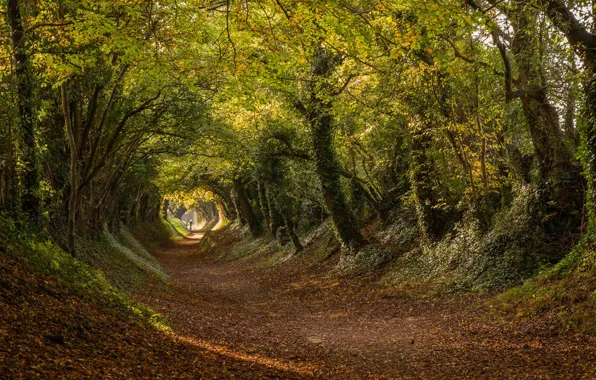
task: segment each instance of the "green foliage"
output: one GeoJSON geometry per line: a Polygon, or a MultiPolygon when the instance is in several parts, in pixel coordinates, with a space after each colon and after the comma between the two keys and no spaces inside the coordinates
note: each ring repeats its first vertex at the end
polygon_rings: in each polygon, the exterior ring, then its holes
{"type": "Polygon", "coordinates": [[[341,274],[362,274],[368,273],[380,268],[389,262],[390,262],[393,257],[393,253],[388,249],[384,249],[376,245],[371,244],[358,251],[356,254],[352,254],[342,255],[335,269],[341,274]]]}
{"type": "Polygon", "coordinates": [[[130,228],[132,234],[137,241],[143,243],[143,245],[149,248],[154,248],[170,240],[173,240],[180,237],[180,234],[174,229],[172,225],[163,219],[148,221],[138,221],[130,228]]]}
{"type": "MultiPolygon", "coordinates": [[[[399,257],[394,264],[392,269],[386,276],[386,280],[393,283],[399,283],[405,281],[433,282],[437,290],[449,292],[467,290],[480,291],[502,289],[517,285],[536,274],[540,268],[555,262],[564,256],[564,252],[554,251],[545,240],[544,232],[537,227],[536,218],[532,210],[540,202],[535,188],[528,186],[517,191],[519,195],[508,209],[496,215],[488,232],[483,232],[474,218],[465,219],[452,233],[436,243],[427,246],[417,247],[399,257]]],[[[407,244],[412,235],[397,235],[400,244],[407,244]]],[[[400,226],[401,234],[409,229],[400,226]]]]}
{"type": "Polygon", "coordinates": [[[554,266],[544,269],[534,278],[530,279],[520,286],[512,288],[490,300],[489,304],[493,307],[512,314],[519,318],[527,318],[532,316],[548,314],[559,323],[559,327],[564,330],[568,330],[588,332],[592,334],[596,333],[596,321],[594,317],[596,313],[596,281],[594,275],[595,258],[593,247],[593,238],[591,234],[587,234],[575,248],[554,266]]]}
{"type": "Polygon", "coordinates": [[[516,318],[523,319],[539,315],[547,315],[558,322],[558,329],[587,332],[592,334],[596,333],[596,322],[593,317],[596,312],[596,283],[592,272],[573,272],[561,277],[553,277],[551,271],[547,270],[536,278],[528,281],[523,285],[509,290],[490,300],[489,305],[494,308],[511,314],[516,318]]]}
{"type": "Polygon", "coordinates": [[[340,249],[340,245],[337,239],[330,220],[328,220],[306,233],[303,239],[305,246],[311,247],[310,251],[318,261],[322,261],[328,258],[333,254],[338,252],[340,249]]]}

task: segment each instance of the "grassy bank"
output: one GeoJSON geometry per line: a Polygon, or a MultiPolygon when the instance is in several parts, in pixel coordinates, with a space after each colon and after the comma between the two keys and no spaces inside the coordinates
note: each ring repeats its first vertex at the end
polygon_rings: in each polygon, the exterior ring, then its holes
{"type": "MultiPolygon", "coordinates": [[[[56,280],[74,294],[99,306],[124,317],[136,319],[149,323],[160,329],[167,329],[167,325],[157,314],[143,305],[131,301],[125,292],[146,285],[149,281],[166,285],[166,275],[156,261],[139,241],[124,226],[114,233],[105,229],[97,238],[88,238],[78,237],[76,242],[77,250],[76,257],[71,256],[56,244],[46,234],[28,234],[17,232],[16,226],[8,219],[0,218],[0,230],[1,254],[18,263],[23,263],[30,271],[56,280]]],[[[172,234],[162,226],[154,226],[154,244],[157,239],[168,238],[172,234]]]]}

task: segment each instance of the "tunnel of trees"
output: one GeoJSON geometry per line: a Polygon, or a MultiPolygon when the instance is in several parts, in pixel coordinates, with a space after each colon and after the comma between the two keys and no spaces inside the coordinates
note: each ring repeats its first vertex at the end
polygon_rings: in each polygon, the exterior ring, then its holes
{"type": "Polygon", "coordinates": [[[218,213],[256,237],[268,237],[302,252],[305,233],[329,224],[347,256],[380,244],[370,228],[389,231],[392,225],[408,226],[415,232],[397,245],[405,251],[417,247],[419,255],[470,233],[483,246],[476,250],[486,256],[506,259],[527,277],[544,265],[555,264],[573,252],[572,264],[592,268],[594,229],[596,225],[596,42],[591,1],[535,0],[379,0],[223,0],[138,0],[7,0],[0,5],[2,20],[0,34],[0,210],[3,220],[13,221],[21,230],[47,235],[71,254],[77,256],[76,236],[95,236],[102,230],[165,217],[184,213],[191,197],[203,218],[213,219],[218,213]]]}

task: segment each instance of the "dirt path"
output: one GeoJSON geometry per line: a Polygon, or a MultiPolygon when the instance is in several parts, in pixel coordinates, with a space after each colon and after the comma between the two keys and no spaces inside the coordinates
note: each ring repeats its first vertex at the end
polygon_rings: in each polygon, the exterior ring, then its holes
{"type": "MultiPolygon", "coordinates": [[[[289,377],[298,376],[332,378],[596,378],[596,346],[592,338],[579,335],[559,334],[546,322],[514,325],[497,321],[475,306],[478,302],[470,298],[452,301],[428,302],[393,297],[388,291],[363,278],[339,279],[325,275],[329,272],[320,265],[308,268],[309,262],[296,260],[289,264],[266,269],[248,261],[225,261],[204,254],[197,248],[201,233],[195,233],[191,238],[153,252],[171,277],[172,291],[165,293],[150,288],[140,298],[166,317],[181,340],[204,349],[218,353],[219,357],[245,361],[282,371],[289,377]]],[[[253,378],[254,374],[237,373],[240,378],[253,378]]]]}

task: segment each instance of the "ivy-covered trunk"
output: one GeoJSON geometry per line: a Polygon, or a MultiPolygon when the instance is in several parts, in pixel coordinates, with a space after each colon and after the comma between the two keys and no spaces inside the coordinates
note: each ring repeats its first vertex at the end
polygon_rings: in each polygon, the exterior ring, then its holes
{"type": "Polygon", "coordinates": [[[311,119],[312,136],[315,155],[315,161],[317,174],[321,185],[323,198],[326,206],[330,213],[340,241],[348,247],[357,250],[366,245],[366,241],[360,231],[355,217],[348,205],[343,191],[341,185],[341,178],[339,172],[339,165],[335,156],[335,152],[333,146],[333,139],[332,116],[325,112],[311,119]]]}
{"type": "Polygon", "coordinates": [[[270,227],[271,224],[270,219],[271,214],[269,209],[269,205],[267,201],[265,192],[265,188],[264,184],[259,181],[258,180],[257,185],[258,201],[262,216],[263,216],[263,220],[269,231],[271,232],[270,227]]]}
{"type": "Polygon", "coordinates": [[[430,134],[430,129],[426,126],[420,126],[415,129],[412,136],[412,152],[410,174],[414,197],[418,222],[418,225],[425,240],[430,241],[436,240],[440,235],[438,221],[436,214],[436,204],[432,181],[432,163],[430,158],[427,153],[431,147],[432,141],[430,134]]]}
{"type": "Polygon", "coordinates": [[[277,203],[271,189],[265,185],[265,198],[269,212],[269,224],[268,226],[271,233],[274,237],[277,237],[277,231],[281,226],[283,222],[277,203]]]}
{"type": "Polygon", "coordinates": [[[314,152],[316,171],[321,185],[323,198],[326,206],[329,211],[340,242],[345,246],[356,251],[365,246],[367,242],[361,233],[356,219],[349,206],[341,186],[340,167],[334,147],[334,134],[333,117],[331,113],[331,100],[334,90],[329,81],[334,69],[339,63],[339,58],[327,49],[319,48],[313,58],[312,72],[313,82],[310,86],[309,102],[306,110],[309,121],[314,152]]]}
{"type": "Polygon", "coordinates": [[[22,186],[23,190],[21,204],[21,210],[27,215],[29,225],[39,227],[41,219],[41,203],[39,193],[40,188],[39,177],[38,160],[35,139],[35,118],[33,92],[33,76],[25,41],[21,10],[21,5],[25,3],[20,0],[8,0],[7,7],[8,20],[10,25],[15,67],[14,76],[16,83],[16,96],[19,119],[19,131],[22,143],[20,147],[22,163],[23,179],[22,186]]]}
{"type": "Polygon", "coordinates": [[[515,4],[516,10],[512,18],[514,31],[512,43],[512,51],[518,68],[517,89],[512,95],[520,98],[524,115],[527,123],[543,182],[556,186],[567,176],[571,163],[572,156],[565,144],[560,126],[558,113],[554,106],[550,104],[543,81],[542,66],[540,55],[541,46],[536,35],[538,31],[532,20],[537,18],[537,10],[529,5],[527,0],[517,0],[515,4]]]}
{"type": "Polygon", "coordinates": [[[587,206],[589,226],[588,231],[591,235],[596,233],[596,140],[596,60],[595,66],[592,70],[592,75],[585,85],[585,107],[583,117],[582,129],[581,133],[582,143],[584,147],[583,161],[584,167],[584,174],[587,180],[588,195],[587,206]]]}

